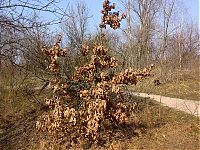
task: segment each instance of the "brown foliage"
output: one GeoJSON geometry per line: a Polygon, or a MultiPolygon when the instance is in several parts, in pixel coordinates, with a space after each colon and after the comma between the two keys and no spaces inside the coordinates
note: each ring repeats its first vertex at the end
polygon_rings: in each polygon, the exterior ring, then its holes
{"type": "Polygon", "coordinates": [[[59,45],[61,41],[61,36],[59,36],[57,40],[57,43],[56,41],[52,48],[48,49],[45,45],[42,49],[42,51],[46,53],[45,54],[49,56],[51,60],[51,64],[49,66],[50,71],[52,71],[54,73],[58,71],[58,66],[57,61],[58,57],[61,57],[65,55],[65,50],[60,48],[60,45],[59,45]]]}
{"type": "MultiPolygon", "coordinates": [[[[58,71],[58,57],[64,56],[64,51],[60,48],[59,44],[61,40],[59,38],[52,48],[43,50],[51,59],[50,69],[54,74],[54,78],[51,83],[53,91],[53,96],[49,99],[45,98],[45,104],[49,107],[49,111],[38,120],[36,126],[39,132],[43,135],[47,134],[46,138],[49,149],[59,147],[69,148],[77,145],[81,145],[87,141],[98,141],[100,135],[100,131],[104,126],[103,121],[108,120],[112,126],[113,125],[117,126],[118,125],[127,123],[130,115],[134,109],[135,105],[131,105],[124,97],[121,87],[124,84],[136,84],[138,80],[150,75],[150,73],[152,66],[148,69],[146,68],[140,71],[135,71],[130,68],[118,74],[110,74],[108,70],[117,67],[117,60],[113,57],[107,56],[108,49],[101,44],[95,44],[91,50],[88,45],[84,44],[82,48],[82,53],[84,57],[90,52],[92,53],[91,60],[85,65],[83,67],[77,68],[73,76],[67,81],[65,81],[58,71]]],[[[108,1],[104,1],[104,8],[108,11],[115,6],[107,6],[108,1]]]]}
{"type": "Polygon", "coordinates": [[[116,29],[120,27],[120,24],[121,20],[126,18],[126,14],[123,13],[120,17],[119,12],[120,11],[116,12],[111,12],[112,9],[115,9],[115,4],[114,2],[111,6],[110,3],[110,1],[109,0],[105,0],[103,3],[103,10],[100,12],[103,14],[102,19],[102,21],[100,25],[100,28],[106,28],[106,25],[109,25],[111,28],[116,29]]]}
{"type": "MultiPolygon", "coordinates": [[[[135,71],[130,68],[118,74],[111,76],[105,72],[109,68],[117,67],[117,60],[113,57],[107,55],[108,50],[102,45],[94,45],[92,52],[93,54],[89,63],[82,67],[78,68],[73,76],[71,77],[70,82],[75,83],[75,82],[79,85],[86,83],[90,88],[82,87],[76,88],[76,94],[74,94],[71,88],[72,84],[63,81],[63,79],[57,73],[51,83],[54,94],[53,98],[45,99],[45,103],[49,106],[50,111],[43,115],[37,123],[36,125],[38,130],[42,133],[46,133],[55,141],[48,144],[53,147],[60,144],[65,143],[65,146],[69,148],[74,144],[80,144],[83,139],[87,138],[96,141],[98,140],[100,129],[103,125],[102,122],[106,119],[110,120],[111,124],[116,125],[126,123],[131,112],[134,108],[134,105],[130,106],[123,97],[123,92],[121,88],[121,84],[136,84],[138,80],[150,75],[150,73],[152,66],[148,69],[144,69],[140,71],[135,71]],[[76,95],[80,97],[77,98],[76,95]]],[[[58,70],[57,58],[65,55],[59,45],[60,40],[58,40],[51,49],[43,51],[51,58],[50,70],[55,74],[58,70]]],[[[83,46],[83,55],[86,55],[85,50],[89,51],[89,47],[86,45],[83,46]]]]}

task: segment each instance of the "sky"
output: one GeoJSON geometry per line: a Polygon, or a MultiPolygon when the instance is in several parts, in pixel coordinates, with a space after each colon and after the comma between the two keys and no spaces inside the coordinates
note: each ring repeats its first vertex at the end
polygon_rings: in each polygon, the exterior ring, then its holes
{"type": "MultiPolygon", "coordinates": [[[[189,17],[191,17],[193,21],[195,22],[193,23],[198,23],[200,29],[200,14],[199,10],[200,6],[200,0],[180,0],[180,4],[182,3],[186,9],[185,9],[184,13],[189,17]]],[[[98,25],[100,22],[100,12],[102,8],[102,1],[104,0],[81,0],[84,1],[86,3],[90,11],[90,15],[92,15],[93,16],[90,21],[92,25],[98,26],[98,25]]],[[[71,4],[76,3],[76,0],[68,0],[71,4]]],[[[118,1],[117,0],[111,0],[111,4],[112,3],[120,4],[116,2],[118,1]]],[[[119,9],[119,6],[116,7],[119,9]]]]}
{"type": "MultiPolygon", "coordinates": [[[[190,13],[187,15],[191,16],[194,21],[198,22],[199,26],[200,24],[200,10],[199,12],[200,4],[200,0],[182,0],[185,5],[186,9],[187,9],[187,13],[190,13]]],[[[199,27],[200,29],[200,26],[199,27]]]]}
{"type": "MultiPolygon", "coordinates": [[[[192,20],[193,22],[198,24],[200,30],[200,14],[199,10],[200,6],[200,0],[176,0],[179,1],[180,7],[184,6],[183,16],[187,16],[189,20],[192,20]]],[[[96,29],[100,23],[100,20],[101,16],[100,12],[102,8],[102,4],[103,0],[80,0],[84,2],[85,2],[89,9],[89,13],[92,18],[90,18],[89,23],[89,28],[92,30],[96,30],[96,29]]],[[[78,0],[60,0],[60,2],[61,3],[57,4],[60,8],[66,8],[68,3],[73,4],[71,5],[76,5],[77,1],[78,0]]],[[[113,3],[116,3],[117,5],[117,10],[121,9],[119,7],[119,2],[117,2],[118,0],[110,0],[112,4],[113,3]]],[[[51,17],[49,18],[53,17],[51,15],[49,16],[45,16],[46,18],[51,17]]]]}

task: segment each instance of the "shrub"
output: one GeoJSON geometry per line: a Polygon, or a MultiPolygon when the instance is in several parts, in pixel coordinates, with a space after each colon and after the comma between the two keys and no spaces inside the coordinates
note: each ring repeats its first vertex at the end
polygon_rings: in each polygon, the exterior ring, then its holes
{"type": "MultiPolygon", "coordinates": [[[[53,78],[51,82],[52,92],[53,90],[53,96],[49,98],[45,98],[45,102],[49,109],[49,111],[42,115],[36,124],[36,126],[41,136],[45,137],[47,149],[55,149],[75,147],[79,146],[83,148],[86,146],[90,147],[92,143],[98,142],[100,134],[102,128],[106,128],[106,120],[110,126],[114,125],[115,126],[128,123],[130,114],[134,111],[135,104],[128,101],[124,96],[122,85],[125,84],[136,84],[139,79],[142,79],[150,75],[152,67],[138,71],[135,71],[131,68],[125,70],[117,74],[114,74],[112,69],[117,68],[117,60],[107,54],[109,50],[101,43],[99,44],[95,43],[92,48],[85,44],[83,46],[81,51],[83,56],[86,56],[90,53],[92,53],[90,61],[82,67],[76,68],[75,74],[69,78],[71,79],[65,79],[59,72],[59,68],[58,59],[68,53],[60,47],[61,36],[60,36],[51,49],[44,47],[42,50],[50,57],[51,61],[49,68],[53,74],[53,78]]],[[[109,24],[111,28],[115,29],[120,27],[120,22],[126,15],[119,17],[119,13],[109,11],[114,8],[115,5],[109,5],[109,0],[104,0],[102,14],[103,14],[101,28],[105,28],[109,24]]]]}

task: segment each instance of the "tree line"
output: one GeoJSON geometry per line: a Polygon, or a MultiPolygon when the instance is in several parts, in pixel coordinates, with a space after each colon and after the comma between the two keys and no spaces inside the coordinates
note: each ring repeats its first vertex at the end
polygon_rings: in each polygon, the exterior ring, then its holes
{"type": "Polygon", "coordinates": [[[28,1],[18,0],[14,1],[6,0],[0,2],[0,62],[1,82],[6,79],[17,84],[20,80],[13,81],[20,76],[21,82],[32,77],[36,78],[42,81],[48,81],[48,77],[51,73],[47,68],[50,61],[40,50],[45,45],[51,46],[56,35],[61,33],[63,37],[62,44],[68,50],[68,54],[60,60],[62,73],[67,77],[75,68],[75,66],[79,66],[85,61],[79,54],[84,43],[90,44],[103,38],[105,45],[111,49],[111,53],[120,60],[119,69],[130,67],[137,69],[148,66],[153,63],[159,71],[159,75],[161,79],[166,79],[168,73],[183,70],[192,70],[198,67],[199,51],[199,31],[197,23],[184,13],[185,10],[178,0],[118,0],[122,7],[120,9],[126,12],[126,21],[118,31],[114,32],[109,29],[104,30],[104,37],[99,36],[102,31],[98,30],[94,33],[89,29],[89,25],[91,17],[90,10],[84,1],[77,1],[76,5],[72,5],[68,2],[65,9],[59,9],[57,0],[47,1],[28,1]],[[55,15],[56,17],[52,19],[44,20],[40,19],[41,13],[55,15]],[[61,32],[52,31],[52,26],[58,28],[61,32]]]}

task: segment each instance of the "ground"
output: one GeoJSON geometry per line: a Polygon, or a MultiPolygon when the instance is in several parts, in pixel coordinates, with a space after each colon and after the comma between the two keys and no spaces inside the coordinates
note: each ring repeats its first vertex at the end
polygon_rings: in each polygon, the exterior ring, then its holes
{"type": "MultiPolygon", "coordinates": [[[[199,133],[200,129],[199,122],[199,118],[182,112],[176,111],[170,108],[159,105],[150,100],[146,99],[141,99],[141,103],[137,110],[143,109],[137,113],[137,117],[135,120],[135,127],[133,132],[131,132],[132,128],[124,128],[113,130],[112,136],[111,140],[121,144],[121,148],[125,150],[126,149],[137,149],[135,150],[144,149],[148,150],[153,149],[167,149],[165,150],[174,149],[186,149],[195,150],[199,149],[199,133]]],[[[8,150],[13,149],[22,149],[27,150],[32,149],[36,149],[39,139],[36,135],[35,123],[38,117],[41,115],[42,111],[38,109],[33,109],[20,116],[11,115],[6,117],[4,116],[0,116],[1,125],[0,134],[0,149],[8,150]]]]}
{"type": "Polygon", "coordinates": [[[135,86],[130,86],[129,88],[131,91],[138,92],[153,94],[165,96],[173,98],[177,98],[189,100],[194,100],[198,101],[200,100],[199,83],[200,85],[199,77],[200,76],[193,78],[185,80],[180,80],[166,81],[159,81],[162,83],[159,85],[155,85],[154,82],[155,78],[150,78],[146,80],[141,81],[135,86]]]}

